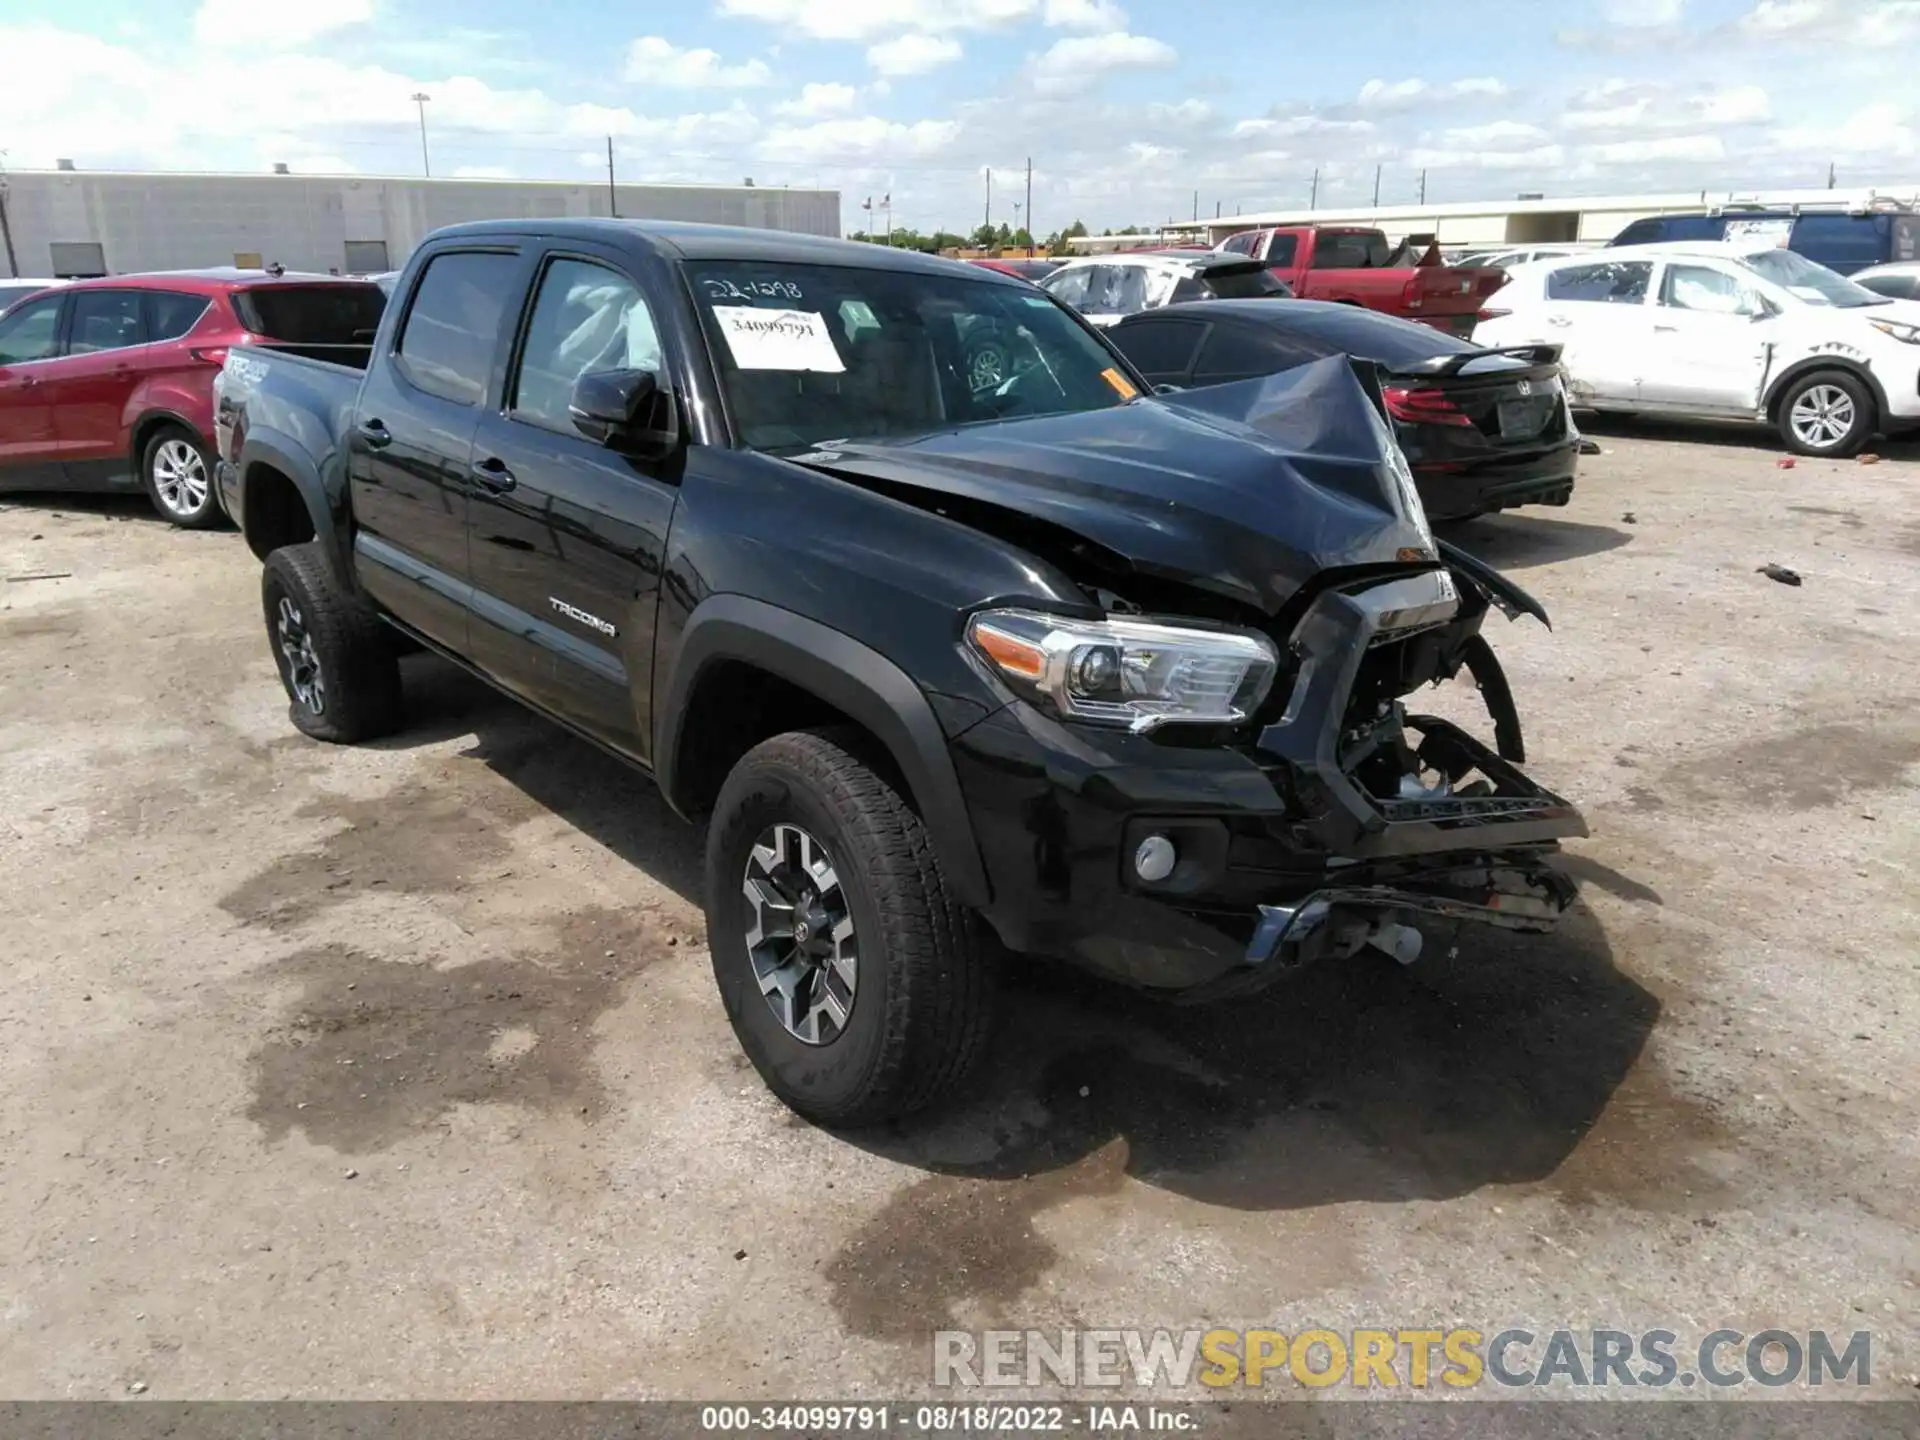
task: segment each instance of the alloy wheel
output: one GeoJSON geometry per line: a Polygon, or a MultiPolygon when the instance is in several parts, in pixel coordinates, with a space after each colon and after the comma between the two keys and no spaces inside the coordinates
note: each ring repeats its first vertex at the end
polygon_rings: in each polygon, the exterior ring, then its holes
{"type": "Polygon", "coordinates": [[[291,597],[282,595],[277,606],[277,640],[285,665],[288,686],[297,702],[310,713],[317,716],[325,713],[326,697],[324,677],[311,637],[299,608],[291,597]]]}
{"type": "Polygon", "coordinates": [[[858,958],[854,923],[832,860],[824,844],[798,825],[782,821],[764,830],[748,854],[742,886],[750,920],[745,944],[760,992],[785,1030],[806,1045],[826,1045],[846,1030],[854,1005],[858,979],[858,958]]]}
{"type": "Polygon", "coordinates": [[[1840,444],[1851,431],[1857,418],[1854,398],[1837,385],[1820,384],[1810,387],[1795,399],[1788,420],[1797,438],[1810,448],[1827,449],[1840,444]]]}
{"type": "Polygon", "coordinates": [[[170,512],[181,517],[193,517],[205,508],[210,496],[210,484],[204,459],[196,447],[183,439],[173,438],[165,441],[156,449],[153,461],[153,479],[155,490],[162,504],[170,512]]]}

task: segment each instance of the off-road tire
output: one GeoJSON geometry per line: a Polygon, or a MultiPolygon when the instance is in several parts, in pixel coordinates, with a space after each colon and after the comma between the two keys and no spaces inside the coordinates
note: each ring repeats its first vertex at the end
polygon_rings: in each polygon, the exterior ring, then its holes
{"type": "Polygon", "coordinates": [[[158,515],[181,529],[210,529],[225,525],[227,520],[219,498],[214,476],[215,462],[207,446],[193,432],[180,425],[168,424],[157,427],[142,445],[138,464],[141,482],[158,515]],[[202,502],[194,505],[177,477],[168,481],[178,499],[170,502],[163,493],[164,487],[157,469],[163,462],[172,467],[183,461],[193,466],[197,482],[204,487],[202,502]]]}
{"type": "Polygon", "coordinates": [[[991,1031],[996,988],[993,957],[978,931],[979,922],[950,891],[925,825],[881,766],[869,763],[870,741],[856,730],[786,732],[757,745],[738,762],[721,787],[709,831],[704,878],[711,962],[726,1012],[745,1054],[774,1094],[803,1117],[825,1125],[853,1127],[904,1117],[953,1093],[978,1061],[991,1031]],[[844,1030],[824,1045],[806,1044],[785,1027],[761,992],[746,945],[752,910],[742,891],[755,842],[771,827],[782,822],[801,827],[825,847],[842,886],[858,949],[858,983],[844,1030]]]}
{"type": "Polygon", "coordinates": [[[1825,458],[1848,458],[1862,450],[1876,431],[1879,420],[1876,400],[1869,386],[1852,373],[1842,370],[1822,370],[1805,375],[1793,381],[1781,395],[1776,416],[1777,427],[1787,448],[1797,454],[1825,458]],[[1805,437],[1795,422],[1795,407],[1813,391],[1841,392],[1853,408],[1851,423],[1840,438],[1829,444],[1817,444],[1805,437]]]}
{"type": "Polygon", "coordinates": [[[271,651],[290,701],[289,718],[299,731],[325,742],[347,744],[376,739],[400,729],[403,718],[402,689],[396,650],[381,622],[364,602],[344,589],[335,578],[317,541],[277,549],[267,557],[262,582],[263,607],[271,651]],[[309,683],[305,696],[282,634],[283,603],[291,607],[295,628],[306,637],[321,685],[317,697],[309,683]]]}

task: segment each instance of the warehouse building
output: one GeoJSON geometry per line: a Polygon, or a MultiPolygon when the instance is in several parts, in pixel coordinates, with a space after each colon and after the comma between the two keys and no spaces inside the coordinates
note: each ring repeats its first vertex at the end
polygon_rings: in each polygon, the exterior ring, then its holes
{"type": "Polygon", "coordinates": [[[341,176],[81,172],[63,167],[53,171],[18,171],[0,175],[0,275],[65,278],[232,265],[250,269],[273,263],[311,272],[372,273],[399,267],[427,234],[443,225],[481,219],[619,215],[623,217],[719,223],[833,236],[840,234],[840,194],[834,190],[741,186],[663,185],[341,176]]]}
{"type": "Polygon", "coordinates": [[[1090,236],[1070,242],[1075,253],[1091,253],[1171,242],[1211,244],[1246,229],[1313,224],[1378,228],[1396,241],[1410,235],[1432,235],[1446,249],[1487,249],[1523,245],[1604,245],[1634,221],[1657,214],[1733,208],[1860,210],[1920,200],[1920,184],[1879,191],[1788,190],[1662,193],[1552,198],[1536,195],[1507,200],[1376,206],[1319,206],[1171,222],[1160,237],[1090,236]]]}

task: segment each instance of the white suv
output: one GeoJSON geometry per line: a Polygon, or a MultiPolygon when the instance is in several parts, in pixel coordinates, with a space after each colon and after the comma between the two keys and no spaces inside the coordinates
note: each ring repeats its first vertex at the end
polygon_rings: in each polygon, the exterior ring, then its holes
{"type": "Polygon", "coordinates": [[[1570,392],[1580,408],[1743,420],[1776,425],[1789,448],[1808,455],[1843,456],[1856,453],[1874,433],[1920,428],[1920,302],[1887,299],[1771,242],[1749,240],[1628,246],[1510,270],[1510,283],[1491,298],[1473,335],[1479,345],[1558,343],[1570,392]]]}

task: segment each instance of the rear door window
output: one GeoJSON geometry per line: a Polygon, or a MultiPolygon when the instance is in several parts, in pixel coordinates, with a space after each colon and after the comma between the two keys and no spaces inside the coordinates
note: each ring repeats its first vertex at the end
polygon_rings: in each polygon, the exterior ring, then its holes
{"type": "Polygon", "coordinates": [[[87,290],[74,293],[67,348],[69,356],[123,349],[144,343],[145,333],[141,291],[87,290]]]}
{"type": "Polygon", "coordinates": [[[1883,262],[1889,258],[1891,217],[1880,215],[1821,214],[1801,216],[1793,225],[1790,248],[1809,259],[1843,273],[1883,262]]]}
{"type": "Polygon", "coordinates": [[[158,342],[176,339],[188,333],[201,318],[211,302],[208,296],[172,292],[154,291],[147,294],[147,332],[151,341],[158,342]]]}
{"type": "Polygon", "coordinates": [[[1546,278],[1545,289],[1548,300],[1597,303],[1640,304],[1645,301],[1654,265],[1648,261],[1619,262],[1609,261],[1588,265],[1566,267],[1550,272],[1546,278]]]}
{"type": "Polygon", "coordinates": [[[1198,321],[1148,318],[1131,322],[1110,332],[1116,344],[1145,376],[1158,382],[1169,383],[1182,379],[1192,364],[1207,327],[1198,321]]]}
{"type": "Polygon", "coordinates": [[[1148,307],[1148,273],[1145,267],[1137,265],[1113,266],[1113,282],[1110,288],[1108,310],[1121,315],[1135,314],[1148,307]]]}
{"type": "Polygon", "coordinates": [[[410,383],[430,394],[462,404],[477,405],[484,398],[500,331],[501,319],[520,257],[500,252],[444,252],[430,260],[415,291],[396,355],[397,366],[410,383]]]}
{"type": "Polygon", "coordinates": [[[1193,375],[1197,384],[1221,383],[1272,373],[1285,367],[1279,360],[1264,335],[1237,327],[1218,327],[1207,337],[1193,375]]]}
{"type": "Polygon", "coordinates": [[[1076,309],[1084,309],[1088,297],[1093,267],[1084,266],[1068,270],[1048,278],[1044,286],[1056,299],[1076,309]]]}
{"type": "MultiPolygon", "coordinates": [[[[1343,232],[1323,232],[1316,236],[1311,268],[1318,269],[1384,268],[1390,253],[1383,235],[1378,232],[1347,231],[1343,232]]],[[[1270,256],[1269,263],[1282,263],[1270,256]]]]}
{"type": "Polygon", "coordinates": [[[336,345],[369,344],[377,328],[386,303],[384,293],[375,283],[343,283],[320,285],[267,284],[236,292],[233,306],[244,328],[266,339],[298,345],[336,345]]]}

